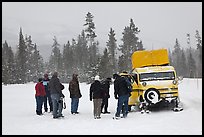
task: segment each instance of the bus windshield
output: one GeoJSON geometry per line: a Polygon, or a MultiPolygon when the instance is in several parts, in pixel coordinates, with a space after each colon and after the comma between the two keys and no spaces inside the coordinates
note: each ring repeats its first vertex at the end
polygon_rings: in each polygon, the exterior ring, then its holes
{"type": "Polygon", "coordinates": [[[143,73],[139,75],[140,81],[140,82],[145,81],[161,80],[174,80],[175,79],[175,75],[173,71],[169,71],[171,72],[159,72],[147,73],[143,73]]]}

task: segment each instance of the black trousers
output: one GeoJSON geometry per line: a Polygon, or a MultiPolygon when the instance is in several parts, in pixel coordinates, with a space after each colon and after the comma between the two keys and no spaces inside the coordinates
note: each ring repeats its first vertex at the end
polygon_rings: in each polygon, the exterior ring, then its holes
{"type": "Polygon", "coordinates": [[[108,99],[110,98],[103,98],[101,107],[101,111],[102,113],[104,107],[104,112],[107,112],[108,110],[107,111],[108,107],[108,99]]]}

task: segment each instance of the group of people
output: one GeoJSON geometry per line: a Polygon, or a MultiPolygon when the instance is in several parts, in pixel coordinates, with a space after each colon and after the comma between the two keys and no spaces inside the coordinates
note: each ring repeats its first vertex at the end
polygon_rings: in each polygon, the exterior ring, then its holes
{"type": "MultiPolygon", "coordinates": [[[[64,88],[64,86],[60,81],[58,77],[58,73],[56,72],[54,72],[50,80],[48,77],[48,74],[46,74],[45,73],[44,78],[40,78],[39,77],[38,82],[35,86],[35,88],[36,94],[35,92],[36,106],[36,114],[38,115],[42,115],[42,109],[44,104],[44,108],[45,112],[48,112],[48,108],[47,101],[49,104],[50,112],[52,112],[53,116],[54,119],[62,117],[64,117],[62,113],[63,108],[65,108],[65,102],[63,101],[65,97],[62,91],[64,88]]],[[[72,114],[76,114],[80,113],[78,112],[79,98],[83,97],[82,96],[79,88],[79,84],[77,76],[79,76],[77,74],[73,74],[72,80],[69,83],[69,87],[71,102],[71,112],[72,114]]]]}
{"type": "Polygon", "coordinates": [[[49,103],[50,108],[50,112],[54,111],[53,110],[52,102],[50,93],[48,85],[50,78],[49,80],[48,74],[44,74],[44,78],[40,78],[39,77],[38,82],[35,86],[35,88],[36,94],[35,92],[36,106],[36,114],[38,115],[42,115],[42,107],[44,104],[44,109],[46,113],[48,111],[48,107],[47,102],[49,103]]]}
{"type": "MultiPolygon", "coordinates": [[[[90,101],[94,100],[93,101],[93,109],[94,119],[100,119],[101,117],[101,113],[108,113],[109,114],[111,112],[108,112],[108,100],[110,97],[109,90],[111,82],[111,78],[106,78],[106,80],[101,82],[99,76],[95,76],[95,81],[91,84],[90,89],[90,101]],[[103,111],[104,108],[104,112],[103,111]]],[[[125,76],[122,76],[118,74],[113,74],[114,84],[114,96],[117,101],[118,99],[116,112],[113,118],[116,119],[122,118],[126,118],[128,114],[128,105],[129,97],[131,96],[132,88],[131,82],[129,78],[125,76]],[[122,113],[122,117],[121,115],[122,113]]]]}
{"type": "MultiPolygon", "coordinates": [[[[38,115],[42,115],[42,111],[43,105],[44,103],[44,108],[45,112],[48,112],[48,107],[47,102],[48,102],[50,110],[51,111],[54,119],[62,117],[64,117],[62,113],[63,107],[65,104],[66,105],[63,100],[65,96],[62,92],[64,88],[64,86],[60,81],[58,77],[58,73],[54,72],[50,80],[47,73],[46,75],[45,73],[44,78],[39,78],[37,83],[35,87],[36,92],[35,96],[36,102],[36,114],[38,115]]],[[[99,76],[97,75],[96,75],[93,83],[91,84],[89,93],[90,101],[93,101],[93,111],[94,119],[100,119],[101,117],[101,113],[106,114],[111,114],[108,110],[108,101],[110,97],[109,91],[111,82],[112,80],[111,78],[107,78],[103,81],[101,81],[99,76]]],[[[130,94],[129,85],[126,78],[116,74],[113,75],[114,83],[114,96],[118,101],[115,116],[116,119],[120,118],[121,113],[123,118],[127,117],[128,111],[128,101],[130,94]]],[[[79,100],[82,96],[79,85],[78,76],[77,74],[73,74],[72,79],[69,83],[69,85],[68,89],[70,94],[71,102],[71,114],[79,114],[78,109],[79,104],[79,100]]]]}
{"type": "Polygon", "coordinates": [[[90,95],[90,101],[94,100],[93,101],[93,109],[94,119],[100,119],[101,117],[101,113],[108,113],[108,114],[111,112],[108,112],[108,100],[110,97],[109,91],[111,80],[111,78],[108,78],[103,82],[100,81],[100,77],[97,75],[96,74],[94,82],[91,84],[90,88],[90,92],[89,97],[90,95]],[[103,110],[104,108],[104,112],[103,110]]]}

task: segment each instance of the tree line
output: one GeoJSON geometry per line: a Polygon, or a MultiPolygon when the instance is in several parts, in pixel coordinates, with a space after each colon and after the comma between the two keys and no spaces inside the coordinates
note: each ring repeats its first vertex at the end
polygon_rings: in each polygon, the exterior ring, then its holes
{"type": "MultiPolygon", "coordinates": [[[[116,34],[113,28],[110,28],[108,35],[108,39],[106,43],[105,48],[101,54],[99,51],[100,42],[96,40],[97,36],[95,32],[94,16],[89,11],[85,17],[85,23],[83,24],[84,28],[78,36],[70,41],[68,40],[66,44],[62,45],[59,44],[56,36],[54,35],[51,54],[48,61],[44,61],[39,52],[37,44],[32,42],[31,36],[23,35],[22,28],[20,28],[19,37],[19,41],[16,53],[14,53],[12,49],[8,44],[6,40],[2,45],[2,84],[18,84],[30,82],[36,82],[38,78],[43,76],[44,72],[50,74],[55,71],[59,72],[59,77],[62,82],[67,82],[70,80],[73,73],[78,73],[80,82],[85,82],[90,83],[96,74],[103,78],[111,77],[115,73],[125,71],[131,71],[131,56],[133,52],[140,50],[145,50],[142,41],[139,37],[140,30],[135,24],[131,17],[129,25],[124,27],[122,34],[122,44],[117,44],[116,34]],[[59,47],[63,46],[61,51],[59,47]]],[[[173,50],[168,49],[169,53],[170,65],[174,66],[177,72],[177,75],[192,78],[202,77],[202,39],[197,29],[195,35],[197,43],[192,45],[190,42],[190,34],[187,34],[187,44],[189,45],[187,49],[182,48],[177,37],[173,49],[173,50]]]]}

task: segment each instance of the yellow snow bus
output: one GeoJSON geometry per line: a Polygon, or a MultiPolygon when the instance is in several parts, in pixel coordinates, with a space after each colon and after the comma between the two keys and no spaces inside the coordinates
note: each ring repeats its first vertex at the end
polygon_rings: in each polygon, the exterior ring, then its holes
{"type": "Polygon", "coordinates": [[[131,73],[127,74],[126,73],[122,73],[119,75],[126,76],[127,76],[131,78],[132,86],[132,90],[128,105],[129,105],[129,109],[130,111],[132,106],[139,106],[141,102],[145,102],[151,107],[155,107],[163,105],[170,106],[171,106],[174,111],[179,111],[183,110],[179,105],[180,101],[179,96],[178,84],[179,80],[176,74],[174,67],[169,65],[169,61],[167,49],[159,49],[157,50],[149,50],[137,51],[132,54],[132,69],[131,73]]]}

